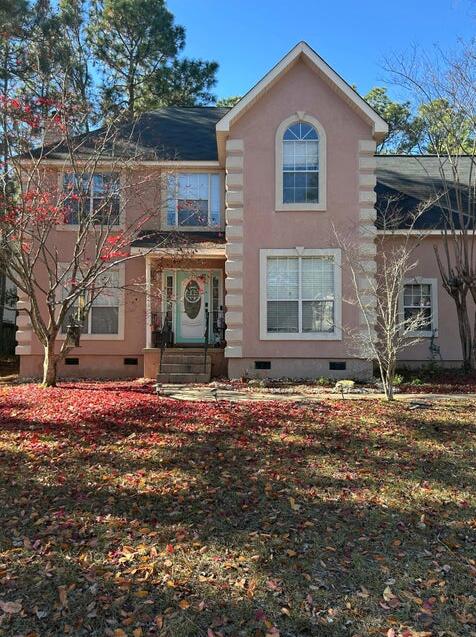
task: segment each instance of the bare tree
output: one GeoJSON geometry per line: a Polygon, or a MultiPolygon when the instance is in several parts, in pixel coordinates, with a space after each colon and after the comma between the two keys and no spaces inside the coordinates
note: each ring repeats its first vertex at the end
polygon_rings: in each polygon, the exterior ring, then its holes
{"type": "Polygon", "coordinates": [[[444,287],[453,300],[456,308],[463,360],[463,368],[467,372],[476,368],[476,315],[470,313],[470,298],[476,304],[476,49],[476,40],[462,45],[457,53],[449,55],[437,49],[431,57],[415,50],[410,56],[396,55],[385,63],[393,82],[405,90],[417,110],[424,132],[425,150],[434,156],[433,161],[415,156],[415,163],[426,177],[425,186],[431,193],[440,212],[441,246],[435,242],[434,249],[437,263],[444,287]]]}
{"type": "Polygon", "coordinates": [[[82,118],[87,116],[71,96],[65,92],[53,99],[44,100],[3,97],[1,107],[9,127],[4,133],[8,146],[5,162],[7,166],[0,185],[0,266],[16,286],[20,296],[27,300],[24,309],[44,350],[43,384],[56,385],[58,362],[78,344],[83,324],[97,297],[115,293],[123,284],[117,277],[118,266],[136,257],[131,251],[132,243],[144,233],[144,228],[161,227],[153,220],[160,215],[164,172],[140,165],[141,156],[133,141],[133,126],[128,139],[113,122],[92,134],[76,135],[75,130],[81,129],[82,118]],[[134,214],[124,215],[132,201],[134,214]],[[70,229],[66,234],[60,231],[67,223],[70,229]],[[57,142],[51,142],[53,134],[57,136],[57,142]],[[59,175],[64,175],[60,184],[59,175]]]}
{"type": "Polygon", "coordinates": [[[344,301],[356,307],[360,314],[360,327],[353,330],[343,324],[343,330],[348,334],[355,354],[364,359],[377,363],[384,392],[387,400],[394,399],[394,384],[399,354],[406,349],[420,341],[419,331],[427,328],[432,319],[428,314],[428,308],[422,306],[419,310],[406,314],[402,305],[405,284],[411,279],[418,262],[415,251],[423,237],[423,233],[413,232],[416,222],[422,213],[423,207],[410,216],[401,213],[398,197],[390,196],[382,200],[378,214],[377,227],[380,232],[376,235],[377,261],[376,271],[369,271],[368,266],[359,258],[359,245],[355,243],[355,233],[345,236],[335,230],[335,236],[344,256],[343,266],[351,274],[352,292],[344,301]],[[402,235],[395,233],[404,218],[408,232],[402,235]]]}

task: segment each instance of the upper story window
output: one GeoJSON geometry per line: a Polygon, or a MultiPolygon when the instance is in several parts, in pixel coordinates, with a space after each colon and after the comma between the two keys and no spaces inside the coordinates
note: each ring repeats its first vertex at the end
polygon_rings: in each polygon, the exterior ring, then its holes
{"type": "Polygon", "coordinates": [[[63,189],[66,195],[65,201],[67,212],[65,223],[72,225],[77,225],[88,217],[94,224],[111,226],[120,225],[119,175],[115,173],[96,173],[92,174],[84,173],[80,175],[69,173],[65,173],[63,181],[63,189]]]}
{"type": "Polygon", "coordinates": [[[168,176],[167,209],[167,226],[176,227],[189,227],[193,228],[200,227],[220,226],[221,212],[221,176],[217,173],[181,173],[168,176]]]}
{"type": "Polygon", "coordinates": [[[319,137],[315,127],[305,122],[299,121],[287,128],[283,137],[283,203],[318,203],[319,199],[319,137]]]}
{"type": "Polygon", "coordinates": [[[326,136],[323,128],[315,118],[300,111],[282,122],[276,133],[276,211],[293,211],[326,210],[326,136]]]}

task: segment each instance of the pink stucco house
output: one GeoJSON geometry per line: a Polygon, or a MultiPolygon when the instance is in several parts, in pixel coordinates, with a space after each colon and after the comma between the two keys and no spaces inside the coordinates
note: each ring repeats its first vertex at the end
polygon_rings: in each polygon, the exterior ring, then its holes
{"type": "MultiPolygon", "coordinates": [[[[385,137],[388,125],[338,74],[304,42],[299,43],[232,108],[166,108],[143,115],[139,124],[151,145],[164,147],[174,159],[163,162],[168,174],[169,195],[158,227],[151,228],[132,248],[140,257],[125,264],[116,275],[124,282],[141,280],[161,288],[161,294],[136,295],[127,290],[92,309],[79,346],[60,366],[60,375],[106,377],[155,377],[160,370],[162,381],[208,380],[212,376],[333,377],[369,375],[372,364],[354,356],[344,325],[358,329],[361,318],[356,307],[344,302],[352,286],[335,239],[335,231],[354,232],[360,256],[370,273],[376,271],[378,259],[375,241],[376,199],[382,191],[395,191],[415,200],[421,191],[416,162],[413,157],[375,156],[376,143],[385,137]],[[165,232],[178,231],[187,235],[194,247],[185,264],[170,260],[160,247],[165,232]],[[202,215],[183,217],[182,200],[196,201],[202,215]],[[160,348],[167,325],[167,349],[160,348]],[[203,347],[208,342],[205,366],[203,347]]],[[[419,249],[419,270],[408,284],[402,304],[410,309],[424,305],[430,309],[421,342],[405,353],[405,363],[422,363],[429,360],[429,342],[436,343],[446,364],[456,364],[461,358],[454,307],[439,282],[432,244],[439,239],[438,224],[433,215],[434,230],[419,249]]],[[[23,316],[19,324],[17,352],[21,360],[21,376],[41,375],[42,349],[23,316]]],[[[58,229],[58,246],[68,243],[68,227],[58,229]]],[[[51,157],[52,169],[65,171],[60,158],[51,157]]]]}

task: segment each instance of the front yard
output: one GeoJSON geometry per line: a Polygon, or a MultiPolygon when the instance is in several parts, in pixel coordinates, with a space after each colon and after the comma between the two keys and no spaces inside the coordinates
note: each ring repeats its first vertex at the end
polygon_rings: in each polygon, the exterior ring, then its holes
{"type": "Polygon", "coordinates": [[[55,637],[64,636],[274,637],[382,635],[388,637],[476,635],[476,435],[475,402],[436,403],[431,409],[412,410],[409,405],[356,400],[315,403],[304,406],[280,402],[203,403],[157,398],[147,383],[82,383],[46,390],[29,384],[0,388],[0,637],[55,637]]]}

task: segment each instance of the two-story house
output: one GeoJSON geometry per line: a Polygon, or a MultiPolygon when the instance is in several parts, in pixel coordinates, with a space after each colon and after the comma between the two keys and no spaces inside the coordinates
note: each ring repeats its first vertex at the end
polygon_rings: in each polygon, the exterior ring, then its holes
{"type": "MultiPolygon", "coordinates": [[[[212,107],[166,108],[143,115],[136,127],[149,144],[165,150],[172,159],[162,164],[167,174],[168,194],[159,226],[149,231],[132,247],[138,258],[126,263],[117,274],[124,282],[144,280],[150,293],[138,296],[128,291],[96,300],[81,337],[81,347],[73,351],[60,368],[60,375],[103,377],[155,377],[160,368],[163,381],[207,380],[212,375],[236,378],[255,375],[280,377],[365,376],[371,373],[371,364],[354,354],[349,335],[363,321],[356,306],[344,302],[352,293],[352,282],[335,237],[337,232],[354,233],[361,261],[370,277],[377,267],[375,228],[377,193],[390,189],[413,199],[418,188],[412,189],[414,163],[411,157],[375,156],[376,144],[386,136],[387,124],[335,71],[304,42],[299,43],[231,109],[212,107]],[[194,248],[184,264],[168,258],[161,239],[170,231],[186,233],[194,248]],[[202,367],[204,343],[207,342],[207,363],[202,367]],[[161,293],[154,298],[152,287],[159,286],[161,293]],[[168,330],[164,349],[164,324],[168,330]]],[[[420,268],[406,288],[403,303],[406,311],[428,306],[428,324],[422,332],[422,342],[404,354],[406,362],[421,363],[428,359],[428,338],[437,339],[444,360],[455,364],[461,357],[456,331],[438,331],[438,321],[455,322],[453,304],[440,285],[431,244],[439,238],[434,236],[419,247],[420,268]]],[[[41,374],[42,350],[24,316],[19,325],[19,353],[23,378],[41,374]]],[[[60,155],[49,158],[59,171],[67,170],[60,155]]]]}

